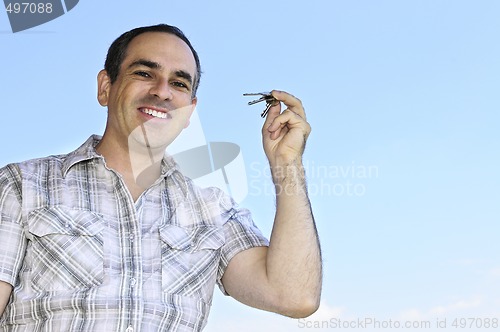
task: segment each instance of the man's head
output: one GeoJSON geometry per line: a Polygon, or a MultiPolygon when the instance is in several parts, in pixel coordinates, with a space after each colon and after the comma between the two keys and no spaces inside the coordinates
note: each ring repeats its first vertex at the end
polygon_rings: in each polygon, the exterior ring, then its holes
{"type": "Polygon", "coordinates": [[[186,43],[190,48],[196,63],[196,75],[194,78],[192,93],[193,91],[192,98],[196,97],[196,93],[200,82],[201,74],[201,70],[200,61],[197,53],[184,33],[177,27],[165,24],[160,24],[156,25],[136,28],[124,33],[113,42],[108,51],[104,68],[110,77],[111,83],[115,82],[118,76],[130,42],[136,37],[147,32],[161,32],[174,35],[186,43]]]}
{"type": "Polygon", "coordinates": [[[199,62],[196,53],[180,30],[171,26],[162,25],[135,29],[122,35],[111,46],[104,69],[98,73],[98,102],[108,108],[108,118],[101,145],[119,145],[126,149],[136,146],[160,152],[166,148],[189,123],[190,117],[197,103],[195,92],[199,79],[199,62]]]}

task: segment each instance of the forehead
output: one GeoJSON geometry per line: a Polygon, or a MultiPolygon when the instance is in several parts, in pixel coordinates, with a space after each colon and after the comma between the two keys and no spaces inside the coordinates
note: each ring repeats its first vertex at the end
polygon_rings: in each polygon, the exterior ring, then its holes
{"type": "Polygon", "coordinates": [[[164,67],[179,67],[175,69],[187,70],[193,74],[196,72],[196,64],[193,53],[187,44],[181,39],[173,34],[162,32],[147,32],[141,34],[130,41],[122,65],[127,65],[137,60],[142,59],[150,60],[158,63],[164,67]]]}

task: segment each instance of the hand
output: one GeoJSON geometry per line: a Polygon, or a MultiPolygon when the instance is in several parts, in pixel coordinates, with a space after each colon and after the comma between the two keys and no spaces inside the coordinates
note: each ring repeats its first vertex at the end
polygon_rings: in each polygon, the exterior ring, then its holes
{"type": "Polygon", "coordinates": [[[264,123],[262,130],[264,150],[271,166],[286,166],[293,162],[301,159],[305,147],[306,141],[311,131],[311,127],[307,121],[303,106],[300,100],[289,93],[273,90],[271,93],[276,100],[284,103],[287,108],[281,113],[281,102],[271,108],[264,123]]]}

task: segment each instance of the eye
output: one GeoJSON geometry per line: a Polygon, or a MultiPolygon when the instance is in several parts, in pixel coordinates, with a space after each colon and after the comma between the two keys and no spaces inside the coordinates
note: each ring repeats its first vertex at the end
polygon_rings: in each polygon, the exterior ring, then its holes
{"type": "Polygon", "coordinates": [[[136,71],[138,72],[134,72],[134,74],[142,77],[149,78],[152,76],[148,73],[143,71],[136,71]]]}
{"type": "Polygon", "coordinates": [[[174,86],[186,89],[190,89],[189,88],[185,83],[179,81],[176,81],[172,82],[172,86],[173,84],[174,86]]]}

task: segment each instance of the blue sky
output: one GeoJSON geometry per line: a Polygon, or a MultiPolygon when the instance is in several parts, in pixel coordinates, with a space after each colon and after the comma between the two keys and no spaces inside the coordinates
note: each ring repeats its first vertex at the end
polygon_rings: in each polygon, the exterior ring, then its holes
{"type": "MultiPolygon", "coordinates": [[[[289,91],[303,100],[312,129],[304,158],[308,173],[311,199],[323,248],[325,275],[321,309],[307,321],[297,321],[245,307],[217,291],[207,331],[332,331],[335,318],[349,321],[370,317],[381,322],[391,321],[432,322],[430,330],[437,330],[437,321],[445,319],[451,331],[454,318],[500,318],[500,243],[498,239],[500,216],[499,94],[500,80],[500,1],[387,1],[268,1],[256,0],[243,3],[231,1],[110,1],[102,2],[83,0],[71,11],[56,20],[23,32],[12,34],[6,13],[0,10],[0,40],[3,69],[0,105],[2,112],[0,164],[70,151],[79,146],[90,134],[103,132],[107,112],[96,102],[96,75],[103,65],[108,46],[119,34],[134,27],[164,22],[178,26],[188,35],[201,57],[203,73],[197,109],[206,140],[238,143],[245,163],[249,193],[241,205],[252,209],[255,221],[267,235],[272,227],[274,196],[264,189],[271,183],[265,175],[266,161],[260,144],[261,106],[247,106],[242,93],[278,89],[289,91]]],[[[347,330],[370,330],[371,326],[347,330]]]]}

